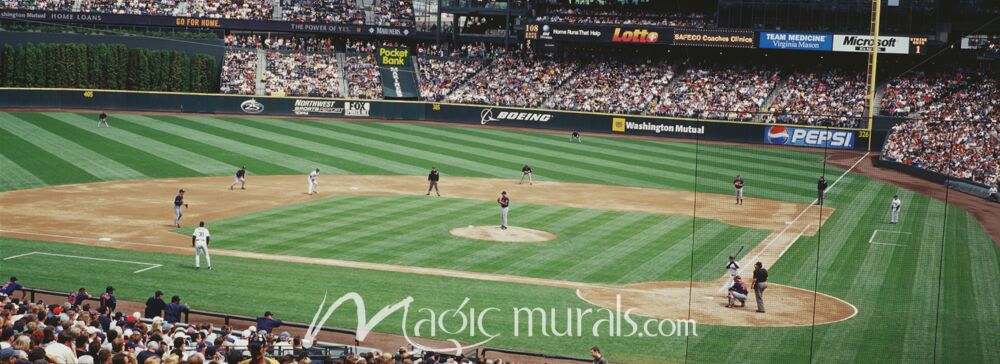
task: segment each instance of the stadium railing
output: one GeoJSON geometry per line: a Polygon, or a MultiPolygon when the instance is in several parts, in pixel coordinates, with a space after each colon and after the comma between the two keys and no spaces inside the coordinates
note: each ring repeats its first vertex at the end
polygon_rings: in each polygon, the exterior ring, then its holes
{"type": "Polygon", "coordinates": [[[543,354],[513,350],[494,348],[485,347],[481,352],[484,357],[489,352],[494,352],[513,355],[534,357],[548,359],[583,362],[593,362],[593,359],[583,358],[578,358],[565,356],[555,355],[543,354]]]}

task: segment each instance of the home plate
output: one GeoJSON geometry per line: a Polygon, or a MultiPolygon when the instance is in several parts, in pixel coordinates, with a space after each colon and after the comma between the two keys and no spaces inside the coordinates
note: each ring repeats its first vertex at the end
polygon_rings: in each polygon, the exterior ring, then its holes
{"type": "Polygon", "coordinates": [[[109,237],[102,237],[98,239],[101,241],[109,241],[113,240],[109,237]]]}
{"type": "Polygon", "coordinates": [[[356,190],[360,189],[356,186],[353,186],[349,188],[352,190],[356,190]]]}

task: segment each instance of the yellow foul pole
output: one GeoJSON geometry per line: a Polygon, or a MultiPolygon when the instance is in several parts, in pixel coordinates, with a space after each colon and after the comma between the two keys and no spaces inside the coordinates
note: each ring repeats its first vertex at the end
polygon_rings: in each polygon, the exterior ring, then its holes
{"type": "Polygon", "coordinates": [[[870,29],[873,45],[868,57],[867,78],[867,88],[866,99],[868,112],[867,119],[868,145],[868,151],[871,151],[872,141],[873,118],[875,111],[876,77],[877,64],[879,44],[879,32],[880,22],[881,0],[872,0],[872,9],[870,29]]]}

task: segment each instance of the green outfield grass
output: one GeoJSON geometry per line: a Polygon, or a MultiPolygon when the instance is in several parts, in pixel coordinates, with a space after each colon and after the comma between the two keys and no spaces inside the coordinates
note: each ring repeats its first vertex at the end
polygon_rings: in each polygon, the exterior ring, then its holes
{"type": "MultiPolygon", "coordinates": [[[[364,123],[224,117],[112,115],[110,129],[96,129],[96,115],[73,113],[0,113],[0,191],[94,181],[231,174],[244,163],[252,174],[303,174],[315,166],[334,173],[423,175],[434,164],[447,176],[516,178],[521,164],[531,163],[538,179],[730,193],[733,176],[741,173],[748,182],[747,196],[808,203],[814,198],[815,178],[824,173],[832,183],[843,171],[823,166],[821,153],[734,146],[590,137],[581,144],[568,144],[568,135],[393,123],[364,123]]],[[[772,281],[836,295],[860,308],[856,318],[813,328],[743,328],[699,326],[697,338],[513,338],[511,317],[499,316],[487,324],[507,334],[490,345],[582,357],[592,345],[602,345],[615,362],[804,362],[926,362],[936,357],[941,362],[997,362],[1000,352],[1000,284],[1000,250],[968,213],[919,194],[849,173],[829,192],[826,205],[837,208],[818,236],[801,238],[771,270],[772,281]],[[887,225],[889,199],[898,192],[904,203],[901,225],[887,225]]],[[[540,206],[518,206],[519,225],[556,232],[560,239],[541,245],[488,243],[450,237],[446,229],[462,225],[495,223],[494,212],[479,201],[392,196],[334,198],[243,216],[212,224],[218,247],[605,283],[718,278],[726,256],[734,246],[757,244],[766,232],[735,227],[709,220],[540,206]],[[371,221],[390,221],[386,229],[365,229],[371,221]]],[[[364,295],[370,311],[412,295],[415,307],[456,308],[467,295],[475,306],[591,307],[564,289],[219,257],[215,271],[194,273],[190,256],[155,254],[0,238],[0,255],[7,257],[32,251],[164,263],[163,267],[138,274],[103,263],[65,258],[30,256],[0,262],[0,275],[16,275],[28,286],[60,290],[115,285],[122,298],[140,300],[156,289],[181,294],[198,308],[246,314],[270,309],[293,321],[309,321],[324,291],[336,296],[353,290],[364,295]],[[66,269],[45,269],[55,263],[66,269]]],[[[399,317],[392,317],[376,330],[399,334],[399,317]]],[[[332,326],[353,326],[346,316],[335,316],[332,326]]]]}

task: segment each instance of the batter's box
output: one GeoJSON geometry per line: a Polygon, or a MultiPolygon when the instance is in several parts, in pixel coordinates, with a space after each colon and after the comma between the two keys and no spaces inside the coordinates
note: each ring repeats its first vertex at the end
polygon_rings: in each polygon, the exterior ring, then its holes
{"type": "Polygon", "coordinates": [[[875,229],[872,234],[868,242],[869,244],[874,245],[898,246],[907,246],[904,244],[889,243],[879,242],[874,241],[878,233],[889,234],[906,235],[910,235],[912,233],[906,232],[892,231],[875,229]]]}
{"type": "Polygon", "coordinates": [[[23,254],[7,257],[3,259],[3,261],[35,255],[40,255],[58,257],[78,259],[121,263],[141,265],[146,266],[133,272],[135,274],[161,267],[161,264],[149,263],[112,259],[88,257],[41,252],[36,251],[23,254]]]}

